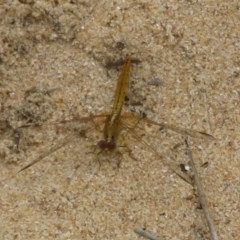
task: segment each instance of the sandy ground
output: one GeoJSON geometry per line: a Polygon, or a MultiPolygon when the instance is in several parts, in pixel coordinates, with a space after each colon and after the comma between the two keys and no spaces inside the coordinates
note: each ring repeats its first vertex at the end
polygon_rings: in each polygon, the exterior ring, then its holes
{"type": "Polygon", "coordinates": [[[56,123],[64,119],[70,119],[74,116],[88,116],[110,111],[117,78],[120,71],[119,67],[106,67],[107,62],[123,59],[127,52],[141,61],[133,66],[131,72],[131,84],[128,103],[124,110],[135,109],[144,111],[151,119],[209,133],[216,137],[216,141],[193,140],[191,145],[208,201],[209,207],[220,239],[240,240],[240,202],[240,136],[239,132],[240,112],[240,64],[239,60],[240,42],[240,4],[236,1],[141,1],[60,1],[10,0],[0,4],[0,77],[1,124],[0,163],[0,235],[2,239],[141,239],[132,231],[137,227],[144,227],[165,239],[211,239],[193,187],[175,175],[164,162],[170,157],[180,163],[188,161],[184,148],[183,139],[169,131],[160,131],[155,127],[143,125],[141,129],[136,129],[137,133],[163,156],[157,158],[147,147],[136,141],[127,132],[119,137],[119,144],[127,145],[131,152],[121,147],[121,168],[116,167],[117,153],[107,156],[108,161],[103,161],[100,168],[96,166],[96,144],[101,137],[96,126],[84,137],[74,138],[73,134],[92,126],[90,122],[62,125],[56,123]],[[48,156],[40,162],[20,173],[16,173],[19,169],[68,138],[75,140],[48,156]]]}

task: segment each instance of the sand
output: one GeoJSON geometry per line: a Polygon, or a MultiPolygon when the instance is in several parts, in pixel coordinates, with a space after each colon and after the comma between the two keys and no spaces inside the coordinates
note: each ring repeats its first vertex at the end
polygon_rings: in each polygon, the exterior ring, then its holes
{"type": "Polygon", "coordinates": [[[239,55],[240,47],[239,12],[240,6],[237,1],[97,1],[46,1],[22,0],[18,1],[5,1],[0,4],[1,33],[0,58],[1,141],[0,146],[0,239],[141,239],[134,232],[135,227],[144,227],[165,239],[210,239],[205,220],[193,187],[174,174],[164,161],[170,158],[179,163],[188,161],[183,138],[167,130],[161,131],[155,127],[143,125],[142,129],[137,131],[141,138],[155,148],[162,157],[154,155],[147,147],[137,141],[127,132],[119,136],[119,144],[129,147],[119,147],[120,154],[107,155],[108,161],[102,161],[100,168],[96,163],[97,151],[95,146],[101,137],[101,132],[89,121],[71,124],[57,124],[63,120],[110,112],[115,86],[121,67],[106,67],[107,62],[114,62],[124,58],[129,53],[141,62],[132,66],[129,100],[124,112],[131,109],[144,111],[148,117],[158,122],[163,122],[208,133],[215,137],[216,141],[192,140],[191,146],[219,239],[240,240],[239,200],[240,194],[240,124],[240,68],[239,55]],[[28,163],[62,143],[65,139],[74,140],[25,171],[16,173],[28,163]],[[94,127],[92,131],[84,136],[81,130],[87,127],[94,127]],[[118,168],[116,158],[120,158],[121,164],[118,168]],[[77,139],[73,133],[82,133],[77,139]]]}

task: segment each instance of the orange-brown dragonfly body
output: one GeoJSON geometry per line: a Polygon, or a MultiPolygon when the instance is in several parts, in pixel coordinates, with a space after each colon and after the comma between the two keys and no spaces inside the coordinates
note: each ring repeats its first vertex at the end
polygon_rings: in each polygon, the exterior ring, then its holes
{"type": "Polygon", "coordinates": [[[129,83],[130,68],[131,62],[131,57],[127,54],[126,60],[124,64],[123,69],[118,79],[117,86],[115,92],[115,96],[112,110],[111,114],[107,117],[104,128],[104,140],[99,141],[98,146],[102,149],[115,149],[116,147],[116,140],[119,133],[119,126],[120,116],[124,102],[128,87],[129,83]]]}
{"type": "MultiPolygon", "coordinates": [[[[98,141],[98,145],[101,150],[112,150],[116,149],[117,145],[117,139],[120,132],[123,128],[127,130],[135,139],[141,143],[152,152],[153,152],[155,156],[159,158],[167,165],[178,175],[182,177],[182,175],[179,170],[174,161],[170,159],[167,160],[150,145],[146,142],[142,140],[138,133],[135,129],[140,123],[144,123],[171,130],[178,133],[196,138],[199,138],[209,140],[215,139],[210,135],[205,133],[182,128],[167,124],[163,123],[159,123],[152,120],[146,117],[137,114],[127,113],[121,114],[124,102],[128,88],[130,75],[131,57],[130,55],[127,55],[123,67],[122,71],[118,79],[114,97],[114,101],[112,109],[110,114],[103,114],[95,115],[87,117],[74,117],[73,119],[61,121],[60,123],[75,122],[92,122],[96,119],[104,119],[103,140],[98,141]],[[127,122],[130,121],[133,123],[130,128],[127,122]]],[[[72,139],[72,135],[69,135],[66,139],[53,147],[42,154],[36,159],[21,169],[20,172],[28,168],[41,160],[69,143],[72,139]]]]}

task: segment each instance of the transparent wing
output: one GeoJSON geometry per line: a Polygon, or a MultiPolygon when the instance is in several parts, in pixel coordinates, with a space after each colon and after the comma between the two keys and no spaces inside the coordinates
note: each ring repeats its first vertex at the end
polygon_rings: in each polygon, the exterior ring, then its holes
{"type": "MultiPolygon", "coordinates": [[[[189,183],[192,183],[191,177],[182,172],[176,159],[178,158],[177,153],[174,148],[180,144],[183,144],[185,138],[181,135],[189,136],[203,140],[214,140],[214,137],[206,133],[187,129],[178,127],[171,125],[163,123],[158,123],[148,118],[138,115],[130,113],[126,113],[121,116],[121,122],[122,130],[126,130],[144,149],[149,151],[154,154],[155,158],[160,160],[179,176],[189,183]],[[163,133],[159,130],[164,128],[172,131],[172,133],[163,133]]],[[[131,143],[130,138],[126,138],[128,142],[127,144],[131,143]]]]}
{"type": "Polygon", "coordinates": [[[168,129],[177,133],[179,133],[182,135],[190,136],[190,137],[202,139],[207,140],[215,140],[215,138],[211,135],[207,133],[179,127],[169,124],[163,123],[159,123],[139,114],[127,113],[126,113],[121,116],[122,121],[125,122],[126,120],[127,124],[125,125],[130,125],[134,126],[130,128],[133,128],[137,126],[137,125],[141,123],[145,123],[150,125],[154,125],[158,127],[160,128],[158,129],[168,129]]]}
{"type": "MultiPolygon", "coordinates": [[[[54,125],[58,127],[62,132],[64,128],[65,129],[64,131],[69,133],[67,135],[62,138],[62,139],[57,141],[52,147],[46,147],[38,157],[33,160],[28,164],[20,169],[18,172],[25,170],[30,167],[44,159],[46,157],[52,154],[66,145],[80,137],[85,137],[91,132],[99,125],[100,125],[104,122],[108,115],[106,114],[101,114],[99,115],[94,115],[86,117],[82,117],[76,116],[71,119],[59,121],[60,122],[48,123],[47,125],[54,125]]],[[[36,126],[37,125],[32,124],[21,126],[21,128],[24,128],[36,126]]],[[[42,125],[42,127],[46,127],[46,123],[42,125]]]]}
{"type": "Polygon", "coordinates": [[[72,136],[68,136],[67,138],[62,141],[58,143],[52,147],[48,150],[46,150],[35,159],[25,166],[18,171],[19,172],[23,171],[37,163],[46,157],[55,152],[69,143],[70,143],[73,138],[72,136]]]}

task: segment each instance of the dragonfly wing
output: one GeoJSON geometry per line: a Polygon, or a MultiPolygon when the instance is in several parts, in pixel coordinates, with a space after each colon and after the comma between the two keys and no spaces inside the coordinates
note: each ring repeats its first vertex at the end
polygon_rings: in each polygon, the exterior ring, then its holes
{"type": "MultiPolygon", "coordinates": [[[[18,172],[25,170],[30,167],[44,159],[46,157],[50,155],[71,142],[77,137],[82,136],[84,137],[87,133],[92,131],[96,127],[94,126],[89,126],[89,123],[92,123],[93,125],[98,124],[94,121],[97,119],[102,121],[100,122],[104,122],[108,115],[106,114],[103,114],[99,115],[94,115],[86,117],[80,117],[76,116],[70,119],[52,123],[48,123],[47,125],[57,125],[61,124],[62,128],[70,128],[71,130],[71,134],[69,134],[62,140],[55,145],[49,149],[44,150],[42,154],[41,154],[34,160],[19,170],[18,172]],[[81,124],[84,124],[84,128],[83,128],[81,124]]],[[[24,128],[38,126],[44,126],[44,123],[43,125],[37,124],[31,124],[27,125],[24,125],[18,128],[24,128]]]]}
{"type": "MultiPolygon", "coordinates": [[[[101,121],[105,121],[109,114],[100,114],[98,115],[92,115],[85,117],[75,116],[70,119],[66,119],[58,121],[52,122],[48,122],[47,125],[51,125],[64,124],[70,124],[71,126],[71,123],[83,123],[92,122],[96,119],[99,118],[99,119],[103,118],[102,119],[101,121]]],[[[37,127],[45,125],[45,122],[44,124],[40,123],[29,123],[22,125],[17,128],[20,128],[37,127]]]]}
{"type": "Polygon", "coordinates": [[[161,128],[169,129],[173,131],[181,134],[184,135],[190,136],[194,138],[198,138],[208,140],[214,140],[215,138],[211,135],[204,132],[196,131],[179,127],[177,127],[173,125],[163,123],[159,123],[149,119],[150,118],[144,117],[142,117],[142,120],[147,123],[157,126],[159,126],[161,128]]]}
{"type": "Polygon", "coordinates": [[[154,147],[141,138],[134,128],[130,127],[129,127],[123,123],[125,129],[141,144],[147,149],[154,154],[155,157],[159,159],[167,166],[177,175],[185,181],[191,184],[193,183],[191,177],[185,174],[180,170],[179,165],[176,164],[176,161],[172,160],[170,156],[172,155],[169,153],[168,152],[167,156],[161,154],[157,151],[156,151],[154,147]]]}
{"type": "Polygon", "coordinates": [[[86,117],[74,116],[74,117],[70,119],[64,120],[59,121],[58,123],[62,123],[77,122],[86,122],[93,121],[98,118],[102,118],[102,121],[106,121],[104,120],[110,115],[108,114],[104,113],[106,114],[92,115],[86,117]]]}
{"type": "MultiPolygon", "coordinates": [[[[187,182],[192,184],[192,180],[190,176],[181,171],[180,167],[181,161],[186,161],[184,158],[184,151],[179,151],[177,146],[183,146],[178,144],[184,141],[183,136],[180,135],[185,135],[206,140],[213,140],[214,137],[206,133],[191,130],[178,127],[168,124],[155,122],[148,118],[138,114],[128,113],[124,113],[121,117],[121,126],[122,130],[127,130],[136,141],[143,145],[145,149],[147,149],[153,153],[155,157],[159,159],[175,173],[187,182]],[[160,134],[159,128],[165,128],[171,130],[177,134],[171,134],[166,138],[164,135],[160,134]]],[[[127,141],[131,144],[130,140],[127,141]]]]}
{"type": "Polygon", "coordinates": [[[63,141],[57,144],[53,147],[48,150],[45,151],[34,160],[19,170],[18,172],[20,172],[27,169],[28,168],[32,166],[40,161],[51,154],[55,152],[66,145],[71,142],[72,139],[73,141],[72,137],[68,136],[70,137],[67,138],[63,141]]]}

